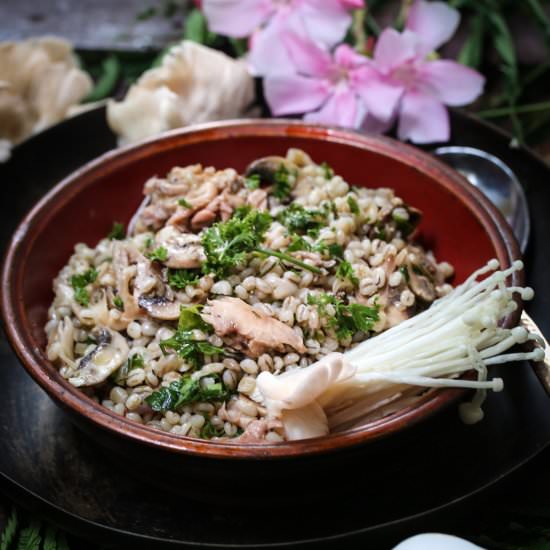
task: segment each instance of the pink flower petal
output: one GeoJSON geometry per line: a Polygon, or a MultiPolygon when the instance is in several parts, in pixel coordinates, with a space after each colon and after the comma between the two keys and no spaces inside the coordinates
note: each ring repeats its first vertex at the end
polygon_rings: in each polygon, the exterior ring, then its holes
{"type": "Polygon", "coordinates": [[[395,117],[390,118],[386,123],[375,117],[369,112],[365,118],[364,122],[361,126],[361,130],[367,133],[376,134],[380,134],[387,133],[391,129],[395,122],[395,117]]]}
{"type": "Polygon", "coordinates": [[[244,37],[249,35],[257,28],[273,13],[274,9],[271,0],[203,0],[202,7],[208,22],[208,26],[213,32],[234,37],[244,37]]]}
{"type": "Polygon", "coordinates": [[[353,87],[359,93],[365,104],[370,114],[384,122],[388,121],[393,117],[398,103],[405,89],[401,83],[395,82],[386,77],[369,67],[363,67],[353,72],[354,78],[353,87]]]}
{"type": "Polygon", "coordinates": [[[343,68],[350,70],[359,67],[368,63],[368,58],[362,55],[357,53],[353,48],[346,44],[342,44],[336,48],[334,55],[334,59],[337,65],[343,68]]]}
{"type": "Polygon", "coordinates": [[[388,28],[381,33],[376,44],[373,54],[374,63],[378,69],[385,73],[387,73],[395,67],[409,60],[413,59],[416,55],[416,50],[418,39],[414,33],[407,31],[400,33],[394,29],[388,28]]]}
{"type": "Polygon", "coordinates": [[[354,128],[359,128],[366,113],[364,107],[360,104],[356,95],[352,90],[343,88],[338,90],[330,97],[319,111],[306,114],[303,119],[310,122],[354,128]]]}
{"type": "Polygon", "coordinates": [[[291,31],[286,31],[281,34],[282,43],[287,51],[294,68],[300,73],[307,75],[324,77],[327,76],[332,65],[332,60],[329,52],[316,45],[312,40],[298,36],[297,34],[291,31]]]}
{"type": "Polygon", "coordinates": [[[458,106],[465,105],[472,102],[482,93],[485,81],[484,77],[476,71],[456,62],[447,60],[436,60],[424,64],[420,70],[419,75],[420,82],[429,86],[429,87],[443,103],[453,106],[458,106]]]}
{"type": "Polygon", "coordinates": [[[287,31],[284,22],[281,18],[274,17],[265,28],[256,32],[250,42],[251,46],[247,59],[250,71],[255,76],[266,76],[271,74],[292,72],[293,64],[286,49],[282,43],[281,36],[287,31]]]}
{"type": "Polygon", "coordinates": [[[330,94],[330,87],[327,82],[319,79],[309,78],[298,75],[286,74],[268,76],[264,80],[264,89],[266,100],[274,116],[308,112],[316,109],[327,100],[330,94]]]}
{"type": "Polygon", "coordinates": [[[398,135],[399,139],[404,140],[408,139],[415,143],[428,143],[440,141],[448,141],[450,134],[449,118],[448,113],[445,107],[436,97],[415,91],[410,91],[403,96],[401,104],[398,129],[398,135]]]}
{"type": "Polygon", "coordinates": [[[307,33],[313,40],[330,47],[333,46],[342,40],[351,24],[352,18],[349,11],[341,0],[303,0],[296,8],[294,12],[296,16],[300,18],[307,33]]]}
{"type": "Polygon", "coordinates": [[[410,9],[405,28],[416,33],[422,45],[420,54],[426,55],[432,51],[436,50],[443,44],[448,41],[455,32],[460,21],[460,15],[458,11],[443,2],[428,2],[424,0],[416,0],[410,9]]]}
{"type": "Polygon", "coordinates": [[[364,8],[365,6],[364,0],[340,0],[340,2],[345,8],[350,9],[357,9],[364,8]]]}

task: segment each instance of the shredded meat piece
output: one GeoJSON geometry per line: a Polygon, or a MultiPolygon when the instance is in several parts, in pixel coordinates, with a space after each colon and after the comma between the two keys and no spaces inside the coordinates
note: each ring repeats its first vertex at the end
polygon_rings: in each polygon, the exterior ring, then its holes
{"type": "Polygon", "coordinates": [[[221,336],[231,336],[231,345],[246,352],[253,357],[258,357],[268,350],[274,349],[284,352],[286,344],[302,354],[306,349],[302,340],[289,326],[274,318],[261,313],[239,298],[226,297],[221,299],[210,301],[202,314],[204,320],[213,325],[215,333],[221,336]]]}

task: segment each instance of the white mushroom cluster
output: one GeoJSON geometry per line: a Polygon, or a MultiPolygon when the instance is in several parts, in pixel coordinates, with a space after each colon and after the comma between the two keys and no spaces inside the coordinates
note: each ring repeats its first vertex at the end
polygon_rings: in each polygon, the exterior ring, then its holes
{"type": "Polygon", "coordinates": [[[91,78],[83,71],[79,69],[70,44],[64,40],[52,37],[42,37],[19,42],[0,42],[0,161],[8,159],[10,145],[18,143],[30,135],[62,120],[67,114],[70,107],[80,102],[92,88],[91,78]]]}
{"type": "Polygon", "coordinates": [[[110,101],[107,108],[107,116],[110,127],[119,137],[119,144],[131,143],[165,131],[195,123],[239,117],[244,114],[254,100],[254,82],[243,61],[233,59],[223,53],[189,41],[184,41],[170,49],[164,57],[160,66],[146,71],[130,89],[122,102],[110,101]]]}
{"type": "Polygon", "coordinates": [[[477,280],[498,268],[498,262],[492,259],[487,265],[475,272],[463,283],[423,312],[375,337],[366,340],[346,353],[332,353],[304,369],[289,371],[278,376],[268,372],[262,372],[257,379],[257,387],[271,416],[282,420],[288,440],[319,436],[360,424],[373,414],[380,414],[390,404],[410,398],[419,387],[457,387],[478,389],[472,402],[461,404],[460,413],[464,422],[471,424],[483,419],[482,403],[487,389],[502,391],[502,378],[487,379],[487,367],[522,360],[540,361],[544,356],[543,343],[537,335],[520,326],[505,328],[501,326],[504,319],[517,308],[516,294],[523,300],[531,300],[535,294],[531,288],[511,287],[505,285],[507,277],[523,268],[523,262],[517,261],[505,271],[496,271],[484,279],[477,280]],[[523,344],[530,340],[540,344],[531,351],[505,353],[516,344],[523,344]],[[477,371],[477,380],[465,379],[460,376],[471,370],[477,371]]]}

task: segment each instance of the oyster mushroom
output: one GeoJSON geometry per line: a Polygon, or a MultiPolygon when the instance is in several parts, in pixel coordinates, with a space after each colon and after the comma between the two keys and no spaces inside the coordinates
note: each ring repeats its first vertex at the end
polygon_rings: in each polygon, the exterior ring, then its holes
{"type": "Polygon", "coordinates": [[[150,315],[155,318],[163,320],[171,320],[178,319],[180,314],[180,303],[172,301],[163,296],[140,296],[138,300],[138,305],[150,315]]]}
{"type": "Polygon", "coordinates": [[[163,262],[167,267],[174,268],[195,268],[200,267],[206,258],[199,236],[191,233],[183,233],[174,226],[169,225],[165,227],[156,234],[155,240],[157,245],[165,248],[167,252],[167,259],[163,262]]]}
{"type": "Polygon", "coordinates": [[[125,339],[120,333],[101,327],[94,332],[98,345],[91,351],[78,361],[76,369],[75,376],[69,378],[69,382],[76,387],[96,385],[104,381],[124,363],[128,359],[129,348],[125,339]]]}

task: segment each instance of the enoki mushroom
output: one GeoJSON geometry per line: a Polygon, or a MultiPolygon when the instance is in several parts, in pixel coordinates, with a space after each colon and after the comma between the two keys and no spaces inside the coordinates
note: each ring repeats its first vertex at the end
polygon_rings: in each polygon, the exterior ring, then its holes
{"type": "Polygon", "coordinates": [[[461,405],[460,412],[464,422],[473,423],[483,419],[481,406],[487,390],[502,391],[502,378],[487,379],[487,368],[492,365],[523,360],[542,360],[545,351],[536,345],[532,351],[506,352],[515,345],[533,340],[544,346],[537,336],[520,326],[504,329],[501,322],[518,307],[514,297],[516,293],[525,301],[533,298],[534,292],[531,288],[507,287],[504,280],[524,267],[522,261],[517,261],[508,269],[498,272],[498,260],[491,260],[486,266],[473,273],[465,282],[437,301],[427,310],[377,336],[365,341],[346,353],[332,353],[309,367],[286,372],[278,376],[263,371],[257,379],[257,387],[262,396],[270,416],[282,419],[288,440],[314,437],[360,424],[374,415],[382,416],[414,400],[419,392],[418,387],[434,388],[445,387],[472,388],[478,390],[472,401],[461,405]],[[465,372],[478,371],[476,380],[461,377],[465,372]],[[477,279],[492,272],[484,280],[477,279]]]}

